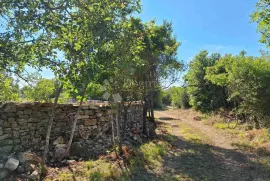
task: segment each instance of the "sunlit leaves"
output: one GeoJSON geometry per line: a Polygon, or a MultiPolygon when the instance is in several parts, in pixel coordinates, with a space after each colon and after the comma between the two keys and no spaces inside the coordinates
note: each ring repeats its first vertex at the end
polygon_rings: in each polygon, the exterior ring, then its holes
{"type": "Polygon", "coordinates": [[[265,44],[268,48],[270,45],[270,1],[266,0],[259,0],[259,1],[256,5],[256,11],[254,11],[251,15],[252,21],[258,23],[258,27],[257,25],[258,30],[261,34],[261,37],[260,42],[265,44]]]}

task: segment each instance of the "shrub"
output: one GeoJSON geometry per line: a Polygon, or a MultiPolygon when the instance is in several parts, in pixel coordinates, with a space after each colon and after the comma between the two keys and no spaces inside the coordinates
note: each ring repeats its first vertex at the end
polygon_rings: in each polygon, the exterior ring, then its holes
{"type": "Polygon", "coordinates": [[[187,89],[184,87],[173,87],[168,90],[168,92],[169,92],[172,105],[173,106],[175,107],[184,109],[190,107],[189,104],[189,100],[187,92],[187,89]]]}

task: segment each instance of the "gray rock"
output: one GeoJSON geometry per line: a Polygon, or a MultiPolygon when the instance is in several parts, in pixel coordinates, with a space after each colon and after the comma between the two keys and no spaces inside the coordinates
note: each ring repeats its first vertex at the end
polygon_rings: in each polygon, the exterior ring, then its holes
{"type": "Polygon", "coordinates": [[[9,171],[7,169],[3,168],[1,169],[0,170],[0,180],[6,177],[9,173],[9,171]]]}
{"type": "Polygon", "coordinates": [[[17,169],[17,172],[20,174],[24,173],[25,170],[23,166],[19,166],[17,169]]]}
{"type": "Polygon", "coordinates": [[[53,143],[53,145],[64,144],[64,138],[61,136],[57,138],[53,143]]]}
{"type": "Polygon", "coordinates": [[[57,159],[63,156],[64,155],[66,150],[63,148],[56,148],[55,153],[54,151],[54,156],[52,156],[56,159],[57,159]]]}
{"type": "Polygon", "coordinates": [[[0,149],[0,153],[10,153],[13,147],[14,146],[10,145],[8,146],[1,146],[0,149]]]}
{"type": "Polygon", "coordinates": [[[23,152],[22,154],[22,151],[19,155],[19,159],[20,163],[25,163],[27,161],[39,163],[42,163],[42,159],[36,155],[32,153],[28,152],[23,152]]]}
{"type": "Polygon", "coordinates": [[[70,164],[75,164],[77,162],[74,160],[67,160],[67,163],[70,164]]]}
{"type": "Polygon", "coordinates": [[[39,180],[39,174],[37,170],[33,171],[29,177],[30,179],[35,180],[39,180]]]}
{"type": "Polygon", "coordinates": [[[5,134],[1,136],[0,137],[0,141],[11,137],[10,136],[9,134],[5,134]]]}
{"type": "Polygon", "coordinates": [[[16,170],[19,164],[19,160],[18,160],[14,158],[9,158],[5,166],[3,167],[5,168],[12,172],[12,171],[16,170]]]}
{"type": "Polygon", "coordinates": [[[0,141],[0,145],[4,146],[5,145],[12,145],[13,144],[13,140],[7,139],[6,140],[2,140],[0,141]]]}

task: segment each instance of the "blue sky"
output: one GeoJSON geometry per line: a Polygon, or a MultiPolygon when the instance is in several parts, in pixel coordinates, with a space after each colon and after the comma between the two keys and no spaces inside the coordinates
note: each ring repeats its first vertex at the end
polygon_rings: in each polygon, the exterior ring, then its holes
{"type": "MultiPolygon", "coordinates": [[[[200,50],[205,49],[212,53],[216,52],[237,54],[242,50],[247,51],[248,55],[259,55],[259,49],[264,49],[264,46],[258,42],[260,36],[256,31],[256,23],[250,23],[250,18],[249,16],[254,9],[254,5],[256,4],[256,0],[228,0],[224,1],[216,0],[142,0],[142,13],[139,15],[143,21],[148,21],[155,19],[158,24],[161,24],[164,19],[173,22],[174,34],[181,43],[181,45],[178,51],[178,59],[188,63],[200,50]]],[[[52,78],[53,74],[48,70],[43,70],[42,75],[46,78],[52,78]]]]}
{"type": "Polygon", "coordinates": [[[250,55],[259,55],[258,49],[264,49],[264,46],[258,42],[260,36],[256,31],[256,23],[250,23],[250,18],[249,16],[255,8],[256,0],[227,0],[225,1],[213,0],[142,0],[142,9],[141,17],[145,22],[155,18],[158,23],[162,23],[163,18],[173,22],[174,33],[178,40],[182,43],[179,49],[178,54],[178,58],[187,62],[195,56],[200,50],[205,49],[211,52],[228,53],[237,54],[244,49],[250,55]]]}

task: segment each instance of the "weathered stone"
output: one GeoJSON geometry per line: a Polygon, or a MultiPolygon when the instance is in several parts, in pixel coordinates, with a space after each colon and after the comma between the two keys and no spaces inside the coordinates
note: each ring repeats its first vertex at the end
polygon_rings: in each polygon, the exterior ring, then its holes
{"type": "Polygon", "coordinates": [[[89,106],[87,105],[83,105],[81,108],[84,110],[89,109],[89,106]]]}
{"type": "MultiPolygon", "coordinates": [[[[7,103],[0,109],[0,159],[7,158],[11,151],[17,153],[22,151],[31,150],[32,152],[44,150],[46,132],[51,112],[53,105],[51,104],[38,103],[14,104],[7,103]],[[15,108],[18,112],[12,112],[15,108]],[[3,111],[5,108],[8,112],[3,111]]],[[[95,154],[101,153],[107,147],[111,145],[111,134],[107,132],[111,129],[111,124],[110,122],[113,118],[111,114],[111,108],[105,106],[99,107],[91,105],[84,105],[79,117],[77,126],[75,130],[74,140],[82,142],[82,148],[80,154],[81,155],[91,154],[87,152],[95,154]],[[98,139],[103,140],[102,143],[98,143],[98,139]],[[100,146],[96,147],[97,142],[100,146]]],[[[61,136],[69,138],[72,124],[74,120],[74,116],[77,112],[78,106],[68,105],[57,105],[57,115],[56,113],[51,133],[51,140],[55,140],[61,136]]],[[[141,131],[142,125],[142,118],[141,114],[142,110],[140,106],[135,106],[131,105],[130,109],[131,111],[128,115],[127,130],[128,136],[133,137],[136,133],[134,132],[135,128],[141,131]]],[[[55,147],[64,149],[65,145],[61,143],[62,144],[56,144],[55,147]]],[[[123,120],[120,120],[120,124],[122,124],[123,120]]],[[[141,135],[135,135],[139,137],[141,135]]]]}
{"type": "Polygon", "coordinates": [[[16,110],[17,110],[15,106],[13,106],[9,105],[11,106],[7,106],[4,108],[4,112],[13,112],[11,113],[16,112],[16,110]]]}
{"type": "Polygon", "coordinates": [[[14,144],[19,144],[21,141],[19,139],[15,139],[14,142],[14,144]]]}
{"type": "Polygon", "coordinates": [[[78,119],[77,124],[78,125],[84,125],[84,120],[82,119],[78,119]]]}
{"type": "Polygon", "coordinates": [[[4,167],[10,171],[12,172],[12,171],[16,170],[19,164],[19,160],[18,160],[14,158],[9,158],[7,162],[4,167]]]}
{"type": "Polygon", "coordinates": [[[5,134],[11,134],[12,133],[12,129],[10,128],[5,128],[4,131],[5,134]]]}
{"type": "Polygon", "coordinates": [[[53,145],[64,144],[64,138],[61,136],[57,138],[53,143],[53,145]]]}
{"type": "Polygon", "coordinates": [[[9,172],[7,169],[3,168],[1,169],[0,170],[0,180],[1,180],[8,176],[9,172]]]}
{"type": "Polygon", "coordinates": [[[30,109],[26,109],[28,110],[24,110],[24,114],[28,115],[32,113],[32,110],[30,109]]]}
{"type": "Polygon", "coordinates": [[[56,147],[53,157],[56,159],[58,159],[62,157],[65,153],[66,149],[59,147],[57,149],[56,147]]]}
{"type": "Polygon", "coordinates": [[[103,113],[100,112],[96,113],[96,115],[97,117],[101,117],[103,115],[101,114],[103,113]]]}
{"type": "Polygon", "coordinates": [[[23,174],[25,171],[24,167],[23,166],[19,166],[17,169],[17,173],[19,174],[23,174]]]}
{"type": "Polygon", "coordinates": [[[84,114],[89,115],[93,115],[94,113],[94,111],[92,110],[86,110],[85,109],[84,114]]]}
{"type": "Polygon", "coordinates": [[[68,146],[65,144],[58,144],[54,147],[59,148],[66,148],[68,146]]]}
{"type": "Polygon", "coordinates": [[[5,134],[3,135],[0,136],[0,141],[11,137],[9,134],[5,134]]]}
{"type": "Polygon", "coordinates": [[[99,117],[98,120],[102,122],[108,122],[110,120],[106,117],[99,117]]]}
{"type": "Polygon", "coordinates": [[[39,176],[40,178],[38,171],[36,170],[34,171],[33,171],[29,177],[29,179],[34,180],[39,180],[39,176]]]}
{"type": "Polygon", "coordinates": [[[22,153],[20,153],[19,156],[19,160],[22,164],[23,163],[27,161],[35,162],[40,163],[42,163],[42,159],[36,155],[32,153],[26,152],[22,153]]]}
{"type": "Polygon", "coordinates": [[[89,115],[78,115],[78,119],[88,119],[89,117],[89,115]]]}
{"type": "Polygon", "coordinates": [[[1,140],[0,143],[1,146],[12,145],[13,144],[13,140],[7,139],[5,140],[1,140]]]}
{"type": "Polygon", "coordinates": [[[107,115],[108,114],[112,114],[112,110],[111,109],[107,109],[109,110],[106,110],[107,115]]]}
{"type": "Polygon", "coordinates": [[[95,119],[86,119],[84,123],[86,126],[96,125],[97,124],[97,120],[95,119]]]}
{"type": "Polygon", "coordinates": [[[15,145],[14,147],[14,151],[17,152],[22,150],[22,145],[15,145]]]}
{"type": "Polygon", "coordinates": [[[67,163],[71,165],[76,163],[76,161],[74,160],[67,160],[67,163]]]}
{"type": "Polygon", "coordinates": [[[23,115],[24,113],[24,111],[17,111],[17,115],[23,115]]]}

